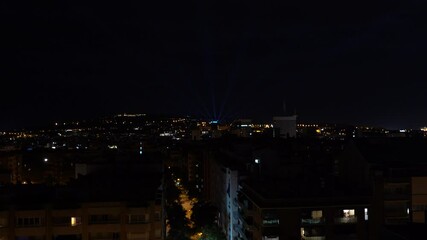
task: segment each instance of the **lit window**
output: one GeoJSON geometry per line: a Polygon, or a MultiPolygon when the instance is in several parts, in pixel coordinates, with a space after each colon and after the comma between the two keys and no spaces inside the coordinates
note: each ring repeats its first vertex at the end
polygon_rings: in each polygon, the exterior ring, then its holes
{"type": "Polygon", "coordinates": [[[312,211],[312,212],[311,214],[313,219],[318,219],[322,218],[322,210],[318,210],[316,211],[312,211]]]}
{"type": "Polygon", "coordinates": [[[344,217],[355,217],[355,210],[353,209],[344,209],[343,211],[344,217]]]}
{"type": "Polygon", "coordinates": [[[81,217],[71,217],[71,226],[77,226],[81,224],[81,217]]]}

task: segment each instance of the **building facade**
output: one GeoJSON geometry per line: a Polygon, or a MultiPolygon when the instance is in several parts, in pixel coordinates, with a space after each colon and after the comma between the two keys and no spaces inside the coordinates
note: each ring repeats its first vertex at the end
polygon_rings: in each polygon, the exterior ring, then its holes
{"type": "Polygon", "coordinates": [[[150,202],[145,206],[134,206],[121,202],[93,202],[89,203],[83,203],[70,208],[50,205],[46,205],[41,209],[29,209],[24,206],[20,206],[14,207],[0,211],[0,239],[5,240],[19,239],[38,240],[57,240],[61,239],[74,240],[147,240],[163,239],[162,232],[162,209],[161,205],[154,202],[150,202]]]}

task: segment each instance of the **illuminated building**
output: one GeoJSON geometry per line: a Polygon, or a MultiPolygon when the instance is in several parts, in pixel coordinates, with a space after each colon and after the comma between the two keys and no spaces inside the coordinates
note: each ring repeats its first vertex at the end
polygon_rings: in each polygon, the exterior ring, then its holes
{"type": "Polygon", "coordinates": [[[217,223],[220,228],[225,234],[228,240],[236,239],[238,234],[237,232],[238,210],[236,201],[238,189],[239,172],[234,159],[226,154],[217,152],[211,149],[206,149],[203,159],[204,170],[203,181],[203,191],[205,198],[217,208],[217,223]]]}

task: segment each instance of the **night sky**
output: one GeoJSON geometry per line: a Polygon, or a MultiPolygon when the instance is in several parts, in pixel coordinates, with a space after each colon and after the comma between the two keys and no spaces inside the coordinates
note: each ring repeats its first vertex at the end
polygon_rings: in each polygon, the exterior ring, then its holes
{"type": "Polygon", "coordinates": [[[425,1],[310,1],[120,1],[95,3],[91,1],[2,1],[0,6],[1,30],[1,62],[0,129],[18,128],[57,121],[100,117],[121,112],[188,115],[226,120],[232,118],[252,118],[256,120],[271,120],[273,115],[282,115],[284,102],[288,112],[296,112],[301,122],[326,122],[373,125],[389,128],[417,128],[427,125],[427,18],[425,1]]]}

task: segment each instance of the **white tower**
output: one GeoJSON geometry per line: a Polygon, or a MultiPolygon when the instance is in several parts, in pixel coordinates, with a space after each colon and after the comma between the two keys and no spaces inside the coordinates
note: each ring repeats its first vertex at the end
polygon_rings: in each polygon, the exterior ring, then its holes
{"type": "Polygon", "coordinates": [[[273,125],[276,130],[277,128],[277,132],[274,132],[274,134],[278,134],[278,137],[285,138],[295,138],[296,136],[296,122],[297,116],[296,114],[290,115],[286,115],[286,103],[284,100],[283,104],[283,108],[285,115],[286,116],[277,116],[273,117],[273,125]]]}

